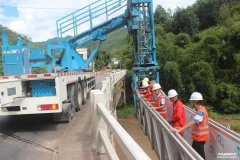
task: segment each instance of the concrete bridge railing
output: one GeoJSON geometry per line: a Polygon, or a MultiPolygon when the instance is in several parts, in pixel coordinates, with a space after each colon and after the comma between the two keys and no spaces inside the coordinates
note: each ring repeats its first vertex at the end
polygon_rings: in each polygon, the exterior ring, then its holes
{"type": "Polygon", "coordinates": [[[114,143],[113,138],[115,139],[125,154],[128,159],[142,160],[142,159],[146,160],[151,159],[147,155],[133,139],[124,129],[118,122],[115,118],[113,108],[110,103],[112,96],[111,98],[113,88],[111,87],[115,84],[125,76],[126,72],[121,72],[117,73],[113,73],[110,77],[108,77],[102,82],[102,86],[101,90],[92,90],[90,93],[91,97],[92,117],[94,141],[93,149],[99,153],[107,153],[109,159],[115,160],[119,159],[114,147],[114,143]]]}

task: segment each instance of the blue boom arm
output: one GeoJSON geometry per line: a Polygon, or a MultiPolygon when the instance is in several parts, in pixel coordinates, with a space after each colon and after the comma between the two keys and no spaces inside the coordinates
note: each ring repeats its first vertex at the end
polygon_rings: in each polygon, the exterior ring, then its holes
{"type": "MultiPolygon", "coordinates": [[[[73,33],[73,37],[68,40],[67,45],[72,49],[68,50],[71,52],[63,52],[67,55],[62,58],[66,57],[65,61],[69,61],[69,64],[66,64],[66,67],[70,70],[86,69],[90,63],[95,57],[102,42],[106,40],[107,34],[120,28],[120,27],[127,26],[129,32],[132,36],[133,40],[133,56],[134,62],[132,70],[133,72],[132,76],[133,84],[132,86],[134,91],[140,87],[142,79],[147,76],[150,80],[154,80],[159,83],[159,67],[156,60],[156,46],[154,26],[153,9],[152,0],[99,0],[68,15],[57,21],[57,31],[59,38],[62,38],[64,34],[67,35],[70,33],[73,33]],[[91,41],[96,41],[97,39],[99,42],[99,46],[90,54],[89,59],[85,61],[80,58],[76,59],[80,59],[74,63],[77,66],[69,67],[73,65],[69,58],[78,56],[77,55],[74,50],[74,49],[78,48],[91,41]],[[82,30],[88,26],[89,28],[84,31],[82,30]],[[122,8],[126,11],[121,11],[122,8]],[[111,15],[116,15],[114,16],[110,18],[111,15]],[[78,33],[79,30],[83,32],[78,33]],[[94,23],[99,22],[100,18],[100,23],[94,23]]],[[[136,100],[134,100],[135,106],[136,108],[136,100]]],[[[136,95],[134,94],[134,99],[136,99],[136,95]]]]}

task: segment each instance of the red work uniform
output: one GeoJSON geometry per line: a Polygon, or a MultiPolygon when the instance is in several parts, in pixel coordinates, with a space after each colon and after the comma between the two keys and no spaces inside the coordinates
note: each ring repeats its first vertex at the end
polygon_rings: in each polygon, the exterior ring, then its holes
{"type": "Polygon", "coordinates": [[[152,102],[153,102],[153,92],[150,92],[149,96],[147,97],[147,101],[152,102]]]}
{"type": "MultiPolygon", "coordinates": [[[[176,128],[180,128],[184,126],[185,124],[186,126],[186,121],[185,110],[183,105],[181,101],[179,100],[178,99],[176,103],[173,103],[173,110],[172,123],[172,127],[176,128]]],[[[183,136],[184,132],[184,131],[178,133],[182,136],[183,136]]]]}
{"type": "Polygon", "coordinates": [[[146,92],[144,94],[144,98],[148,98],[151,93],[149,86],[148,88],[147,86],[146,92]]]}
{"type": "Polygon", "coordinates": [[[158,111],[160,115],[165,119],[167,118],[167,114],[166,105],[165,98],[163,94],[159,94],[156,99],[156,96],[155,99],[154,97],[155,101],[154,107],[159,107],[160,105],[164,105],[165,108],[163,109],[156,109],[157,113],[158,111]]]}
{"type": "Polygon", "coordinates": [[[154,85],[154,83],[151,83],[148,87],[148,91],[145,97],[143,98],[146,98],[147,101],[152,102],[153,102],[153,94],[152,89],[154,85]]]}
{"type": "Polygon", "coordinates": [[[145,88],[140,88],[142,89],[138,89],[138,92],[141,94],[145,95],[147,91],[147,89],[145,88]]]}

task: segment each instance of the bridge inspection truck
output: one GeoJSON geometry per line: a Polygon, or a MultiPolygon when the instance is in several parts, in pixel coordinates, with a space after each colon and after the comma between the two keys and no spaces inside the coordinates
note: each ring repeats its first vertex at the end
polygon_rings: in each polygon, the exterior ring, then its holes
{"type": "MultiPolygon", "coordinates": [[[[52,113],[54,114],[55,119],[63,119],[69,121],[73,115],[74,111],[77,111],[81,108],[78,106],[85,102],[88,93],[94,86],[94,73],[87,72],[92,61],[96,55],[103,41],[107,40],[107,34],[112,32],[122,27],[127,26],[129,32],[132,36],[133,44],[133,56],[134,62],[132,70],[133,90],[136,90],[140,85],[141,80],[146,76],[150,76],[152,80],[159,81],[159,67],[156,60],[156,51],[152,1],[148,0],[109,0],[105,1],[97,1],[74,12],[62,18],[57,21],[57,34],[60,40],[58,44],[48,44],[47,54],[39,50],[34,50],[30,49],[29,44],[23,45],[20,37],[16,45],[8,45],[8,39],[4,32],[1,40],[3,41],[2,50],[3,80],[0,81],[1,94],[0,115],[14,115],[29,114],[52,113]],[[99,41],[98,45],[89,55],[86,60],[79,53],[79,48],[92,41],[99,41]],[[43,74],[32,74],[32,69],[38,67],[44,67],[48,70],[43,74]],[[69,35],[73,36],[66,41],[61,41],[61,39],[69,35]]],[[[136,93],[133,94],[135,107],[136,107],[136,93]]]]}
{"type": "MultiPolygon", "coordinates": [[[[146,134],[148,135],[153,147],[158,155],[159,159],[202,159],[184,139],[178,135],[171,132],[169,124],[163,119],[147,105],[135,91],[140,87],[142,79],[147,76],[150,79],[159,82],[159,68],[156,57],[156,44],[154,26],[153,5],[152,0],[99,0],[62,18],[57,21],[57,34],[60,39],[72,33],[72,38],[64,42],[57,44],[49,44],[47,54],[37,51],[27,49],[28,47],[22,46],[19,39],[18,45],[13,46],[9,46],[3,34],[2,59],[3,57],[3,78],[0,82],[0,115],[13,115],[30,114],[53,113],[56,120],[65,121],[70,121],[76,111],[80,109],[80,105],[86,100],[87,94],[94,86],[94,72],[89,72],[89,66],[96,54],[103,41],[107,39],[107,34],[122,27],[126,26],[132,38],[133,52],[132,83],[135,110],[138,111],[137,116],[146,134]],[[85,61],[77,51],[77,49],[93,40],[100,42],[85,61]],[[37,66],[46,66],[48,72],[43,74],[32,74],[31,68],[37,66]],[[122,13],[121,9],[126,9],[122,13]]],[[[222,141],[227,141],[232,138],[235,146],[221,149],[222,152],[239,153],[239,135],[227,130],[223,132],[217,132],[211,136],[220,142],[209,144],[209,150],[212,157],[217,158],[219,149],[214,149],[215,144],[223,144],[222,141]]],[[[222,127],[214,126],[218,130],[223,130],[222,127]]]]}
{"type": "Polygon", "coordinates": [[[87,49],[83,49],[71,50],[63,44],[59,45],[48,44],[48,55],[41,50],[30,49],[28,41],[26,45],[23,45],[21,37],[18,37],[18,41],[16,45],[9,45],[6,33],[3,33],[2,38],[3,42],[2,49],[2,58],[3,76],[0,82],[0,115],[12,115],[35,114],[50,113],[54,115],[54,121],[70,121],[73,117],[75,111],[80,111],[81,105],[85,103],[88,94],[95,84],[95,73],[89,70],[90,66],[90,63],[86,64],[88,54],[87,49]],[[34,70],[40,67],[45,68],[46,73],[38,74],[33,74],[34,70]],[[53,58],[54,56],[59,58],[53,58]]]}

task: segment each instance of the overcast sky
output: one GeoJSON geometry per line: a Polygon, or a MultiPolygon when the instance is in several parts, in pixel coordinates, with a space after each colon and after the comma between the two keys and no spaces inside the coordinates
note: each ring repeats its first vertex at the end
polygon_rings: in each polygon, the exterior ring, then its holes
{"type": "MultiPolygon", "coordinates": [[[[31,37],[33,41],[44,41],[50,38],[56,37],[56,21],[66,15],[91,3],[97,1],[95,0],[42,0],[38,1],[34,0],[0,0],[0,24],[1,24],[17,32],[31,37]]],[[[194,3],[197,0],[153,0],[154,8],[158,4],[162,5],[165,9],[171,8],[169,9],[173,10],[177,7],[186,7],[194,3]]]]}

